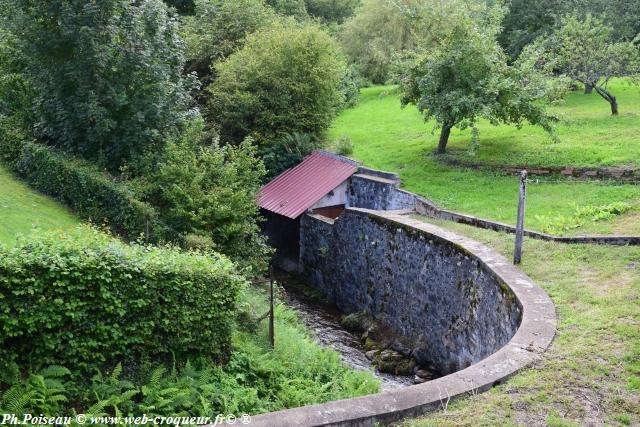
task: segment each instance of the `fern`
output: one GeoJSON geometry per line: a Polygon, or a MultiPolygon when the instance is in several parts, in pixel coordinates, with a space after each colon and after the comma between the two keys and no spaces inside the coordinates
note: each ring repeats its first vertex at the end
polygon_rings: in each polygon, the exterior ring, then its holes
{"type": "Polygon", "coordinates": [[[155,389],[159,388],[160,382],[160,381],[165,373],[167,369],[163,366],[161,366],[157,368],[152,372],[149,382],[148,386],[154,389],[155,389]]]}
{"type": "Polygon", "coordinates": [[[62,378],[66,376],[70,376],[71,372],[67,368],[60,366],[56,365],[52,365],[45,368],[40,371],[40,375],[46,378],[62,378]]]}
{"type": "Polygon", "coordinates": [[[0,400],[0,412],[16,414],[22,414],[30,412],[29,404],[34,397],[35,393],[34,391],[25,391],[23,384],[17,384],[6,391],[0,400]]]}
{"type": "Polygon", "coordinates": [[[111,380],[116,381],[118,381],[122,372],[122,367],[121,363],[118,363],[115,367],[113,371],[110,376],[111,380]]]}

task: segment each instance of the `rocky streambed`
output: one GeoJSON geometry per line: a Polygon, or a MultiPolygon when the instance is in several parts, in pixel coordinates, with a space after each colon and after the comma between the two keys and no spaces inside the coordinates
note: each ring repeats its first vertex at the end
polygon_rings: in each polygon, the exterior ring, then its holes
{"type": "Polygon", "coordinates": [[[276,277],[282,288],[282,300],[290,307],[298,312],[303,322],[320,345],[333,349],[339,353],[344,363],[354,369],[371,371],[381,380],[383,391],[421,383],[437,377],[430,369],[417,365],[411,354],[410,347],[401,343],[374,321],[362,313],[344,316],[333,306],[325,302],[305,283],[295,276],[279,271],[276,277]]]}

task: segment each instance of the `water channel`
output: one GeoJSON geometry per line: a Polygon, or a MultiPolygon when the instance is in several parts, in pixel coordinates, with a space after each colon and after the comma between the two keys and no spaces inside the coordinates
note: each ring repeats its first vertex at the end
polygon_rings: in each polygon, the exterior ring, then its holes
{"type": "Polygon", "coordinates": [[[314,338],[321,346],[332,349],[339,353],[344,363],[353,369],[363,371],[372,371],[376,377],[380,379],[383,390],[387,390],[414,385],[414,376],[400,376],[378,372],[373,366],[371,361],[367,358],[359,336],[344,329],[340,323],[341,313],[334,307],[321,301],[317,298],[308,294],[309,285],[302,282],[297,277],[278,271],[276,275],[277,281],[281,285],[282,293],[281,298],[288,306],[297,311],[301,319],[314,338]]]}

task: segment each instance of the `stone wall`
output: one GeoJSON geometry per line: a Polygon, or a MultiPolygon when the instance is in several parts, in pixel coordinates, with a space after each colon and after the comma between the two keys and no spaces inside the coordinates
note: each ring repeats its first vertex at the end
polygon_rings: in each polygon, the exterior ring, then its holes
{"type": "Polygon", "coordinates": [[[389,178],[393,175],[388,173],[384,176],[359,173],[351,177],[347,191],[347,207],[354,207],[378,210],[389,210],[414,209],[416,202],[416,195],[399,189],[399,178],[389,178]]]}
{"type": "Polygon", "coordinates": [[[412,346],[416,360],[423,366],[431,366],[444,375],[465,368],[489,356],[507,343],[515,333],[521,320],[522,308],[510,288],[479,259],[438,233],[432,233],[389,219],[388,214],[360,209],[348,209],[335,222],[312,215],[306,215],[301,218],[300,263],[304,275],[310,283],[320,288],[345,313],[365,311],[396,333],[412,346]]]}

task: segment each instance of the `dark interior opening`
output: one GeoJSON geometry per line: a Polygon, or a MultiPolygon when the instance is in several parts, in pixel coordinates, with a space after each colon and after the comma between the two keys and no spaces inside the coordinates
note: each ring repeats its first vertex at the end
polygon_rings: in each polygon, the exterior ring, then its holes
{"type": "Polygon", "coordinates": [[[291,219],[275,213],[261,209],[261,213],[265,220],[262,224],[262,232],[267,238],[269,245],[276,249],[276,257],[292,261],[297,263],[299,258],[300,219],[291,219]]]}

